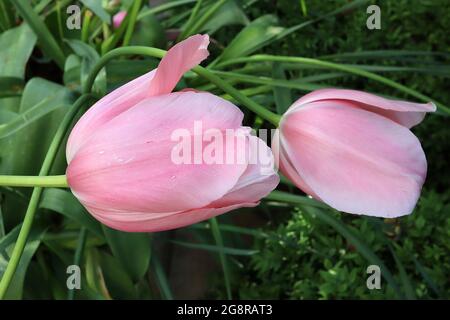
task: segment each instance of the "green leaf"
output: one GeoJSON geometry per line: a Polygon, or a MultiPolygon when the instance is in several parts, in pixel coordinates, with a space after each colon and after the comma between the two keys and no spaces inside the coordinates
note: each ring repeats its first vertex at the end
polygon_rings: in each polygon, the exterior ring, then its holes
{"type": "Polygon", "coordinates": [[[223,52],[213,63],[214,64],[235,58],[246,56],[254,52],[263,46],[272,39],[273,39],[285,29],[276,25],[279,23],[275,15],[266,15],[254,20],[239,32],[233,39],[223,52]]]}
{"type": "Polygon", "coordinates": [[[136,25],[130,41],[130,45],[141,45],[162,48],[166,47],[167,41],[164,29],[158,19],[153,15],[147,15],[140,20],[136,25]]]}
{"type": "Polygon", "coordinates": [[[389,248],[392,255],[393,256],[399,272],[400,277],[402,284],[403,290],[407,299],[413,300],[417,299],[416,298],[414,291],[413,286],[409,277],[406,272],[405,268],[402,263],[395,251],[393,247],[393,246],[388,243],[389,248]]]}
{"type": "Polygon", "coordinates": [[[2,77],[4,76],[0,77],[0,98],[9,97],[20,96],[23,90],[24,82],[21,78],[15,77],[2,77]]]}
{"type": "MultiPolygon", "coordinates": [[[[41,242],[41,239],[44,233],[44,230],[38,227],[33,230],[27,243],[15,274],[14,275],[8,290],[7,291],[5,297],[7,299],[20,299],[22,298],[24,282],[27,270],[31,260],[39,246],[41,242]]],[[[9,260],[9,256],[13,248],[13,244],[12,243],[6,248],[7,256],[2,255],[0,250],[0,278],[1,278],[6,268],[7,264],[9,260]]],[[[10,233],[16,232],[14,228],[10,233]]]]}
{"type": "MultiPolygon", "coordinates": [[[[68,44],[77,55],[82,58],[81,67],[80,80],[82,87],[87,79],[90,73],[100,58],[98,54],[95,49],[90,46],[82,41],[73,39],[74,40],[65,40],[68,44]]],[[[94,91],[103,96],[106,92],[106,72],[104,68],[99,72],[96,78],[94,84],[94,91]]]]}
{"type": "Polygon", "coordinates": [[[169,300],[173,300],[173,295],[170,288],[166,275],[159,259],[156,255],[153,255],[151,260],[152,264],[160,290],[164,299],[169,300]]]}
{"type": "Polygon", "coordinates": [[[46,188],[43,193],[40,204],[40,208],[43,208],[57,212],[74,221],[79,223],[97,236],[103,237],[103,232],[101,226],[84,208],[70,192],[61,189],[51,188],[46,188]]]}
{"type": "Polygon", "coordinates": [[[29,81],[25,87],[22,100],[20,113],[6,124],[0,124],[0,139],[8,136],[28,126],[55,110],[61,108],[70,106],[71,100],[71,93],[66,89],[58,85],[54,85],[46,80],[38,78],[34,78],[29,81]],[[35,92],[42,87],[51,87],[53,90],[44,96],[40,93],[35,92]],[[38,99],[35,98],[37,94],[38,99]]]}
{"type": "MultiPolygon", "coordinates": [[[[134,284],[131,277],[124,269],[121,263],[120,263],[112,256],[106,253],[100,252],[100,263],[106,285],[113,298],[120,299],[129,299],[136,298],[136,292],[134,284]]],[[[133,261],[129,261],[128,263],[133,263],[133,261]]]]}
{"type": "Polygon", "coordinates": [[[45,24],[31,6],[28,0],[17,0],[13,2],[17,10],[24,20],[26,21],[37,36],[39,41],[39,45],[46,55],[56,62],[59,67],[63,69],[64,65],[65,57],[62,50],[59,46],[57,42],[45,24]]]}
{"type": "Polygon", "coordinates": [[[103,225],[103,228],[106,239],[115,257],[126,271],[134,282],[139,281],[144,276],[148,269],[151,255],[150,238],[148,233],[130,233],[114,230],[103,225]]]}
{"type": "Polygon", "coordinates": [[[213,237],[219,250],[218,252],[224,276],[225,287],[226,289],[227,297],[230,301],[232,298],[230,278],[230,275],[228,267],[228,262],[227,258],[225,254],[222,236],[219,228],[219,224],[216,217],[210,218],[210,220],[213,237]]]}
{"type": "Polygon", "coordinates": [[[36,36],[27,24],[24,23],[18,27],[13,28],[1,34],[0,35],[0,76],[5,77],[13,77],[23,79],[24,77],[26,64],[36,43],[36,36]]]}
{"type": "Polygon", "coordinates": [[[245,14],[240,6],[233,0],[228,0],[224,5],[220,7],[214,15],[204,25],[200,30],[200,32],[205,32],[211,35],[223,27],[231,25],[245,25],[249,24],[249,20],[245,14]]]}
{"type": "MultiPolygon", "coordinates": [[[[293,101],[292,98],[291,91],[289,88],[273,87],[273,91],[275,100],[276,109],[278,114],[283,114],[289,108],[293,101]]],[[[286,80],[285,70],[280,63],[273,63],[272,75],[274,79],[279,79],[286,80]]]]}
{"type": "Polygon", "coordinates": [[[111,22],[111,18],[107,11],[104,9],[102,5],[103,1],[95,0],[80,0],[83,4],[85,6],[95,13],[95,15],[99,17],[102,21],[108,24],[112,23],[111,22]]]}

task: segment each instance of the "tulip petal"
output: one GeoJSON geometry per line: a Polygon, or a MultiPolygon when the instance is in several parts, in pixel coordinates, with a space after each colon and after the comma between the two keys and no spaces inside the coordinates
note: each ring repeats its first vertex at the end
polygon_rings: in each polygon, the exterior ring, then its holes
{"type": "Polygon", "coordinates": [[[280,138],[280,131],[281,130],[277,129],[272,139],[272,150],[275,157],[276,162],[276,166],[280,169],[282,173],[305,193],[314,197],[319,200],[320,199],[312,190],[306,183],[301,176],[297,171],[286,153],[286,141],[282,141],[280,138]]]}
{"type": "Polygon", "coordinates": [[[199,64],[202,61],[208,57],[209,53],[207,49],[209,42],[209,35],[194,35],[179,43],[170,49],[161,61],[159,65],[155,76],[152,80],[148,93],[149,96],[159,95],[169,93],[173,90],[183,74],[199,64]]]}
{"type": "Polygon", "coordinates": [[[295,102],[291,108],[291,111],[294,110],[311,102],[327,100],[345,100],[353,102],[356,107],[379,114],[409,128],[413,127],[422,121],[426,112],[432,112],[436,111],[436,107],[432,102],[424,104],[422,103],[415,103],[397,100],[392,100],[361,91],[344,89],[319,89],[321,90],[316,90],[304,96],[295,102]]]}
{"type": "Polygon", "coordinates": [[[94,132],[99,130],[101,126],[144,99],[150,96],[168,93],[172,91],[183,74],[199,63],[208,56],[208,52],[206,48],[209,42],[208,35],[195,35],[176,45],[168,51],[161,61],[157,69],[151,71],[118,88],[102,98],[89,109],[77,123],[70,134],[67,145],[66,155],[68,163],[73,159],[74,155],[77,151],[91,136],[94,132]]]}
{"type": "Polygon", "coordinates": [[[420,143],[410,130],[384,117],[362,109],[354,108],[351,103],[341,100],[310,102],[307,107],[287,114],[281,124],[282,140],[286,142],[285,151],[298,173],[305,182],[322,201],[339,210],[351,213],[385,217],[395,217],[411,213],[418,199],[426,174],[426,159],[420,143]]]}
{"type": "MultiPolygon", "coordinates": [[[[99,132],[93,134],[88,143],[80,148],[68,167],[67,174],[69,185],[79,200],[85,205],[97,208],[159,213],[164,212],[170,213],[203,207],[222,197],[233,188],[247,167],[247,162],[228,164],[212,164],[204,163],[178,164],[173,162],[172,151],[179,142],[170,138],[175,129],[186,130],[190,142],[194,132],[195,121],[201,121],[202,127],[200,134],[211,128],[218,129],[239,129],[243,116],[242,112],[230,102],[208,93],[182,92],[149,98],[124,112],[103,126],[99,132]]],[[[236,153],[236,149],[239,144],[229,145],[224,142],[225,148],[224,153],[232,151],[236,153]]],[[[236,140],[246,140],[245,136],[235,136],[236,140]]]]}
{"type": "Polygon", "coordinates": [[[161,217],[156,217],[151,213],[140,212],[128,213],[124,213],[123,217],[119,218],[115,217],[111,219],[110,212],[86,206],[87,210],[97,219],[104,224],[114,229],[129,232],[154,232],[170,230],[182,227],[206,220],[219,215],[239,208],[248,207],[253,207],[257,205],[257,203],[242,203],[220,208],[205,208],[170,214],[165,215],[161,217]],[[130,219],[128,214],[134,215],[135,219],[130,219]]]}
{"type": "Polygon", "coordinates": [[[91,136],[94,132],[99,130],[101,126],[133,106],[147,97],[148,87],[152,78],[154,77],[156,70],[153,70],[123,85],[102,98],[97,102],[81,117],[72,130],[67,143],[66,155],[69,164],[78,150],[91,136]]]}
{"type": "Polygon", "coordinates": [[[274,158],[270,149],[263,140],[255,136],[249,136],[250,146],[250,152],[254,155],[250,157],[251,161],[246,170],[239,179],[236,185],[222,198],[209,205],[209,207],[223,207],[245,202],[253,202],[257,203],[260,199],[268,195],[279,184],[279,178],[274,169],[274,158]]]}

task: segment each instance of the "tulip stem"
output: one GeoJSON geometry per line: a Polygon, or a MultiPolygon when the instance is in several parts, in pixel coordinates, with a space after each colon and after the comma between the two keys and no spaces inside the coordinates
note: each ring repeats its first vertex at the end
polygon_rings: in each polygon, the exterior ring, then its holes
{"type": "Polygon", "coordinates": [[[19,187],[59,187],[64,188],[68,187],[67,180],[65,175],[47,176],[24,176],[4,175],[0,175],[0,186],[19,187]]]}
{"type": "MultiPolygon", "coordinates": [[[[243,94],[228,83],[210,71],[200,66],[195,66],[192,71],[205,78],[227,93],[237,101],[262,118],[272,123],[273,125],[278,126],[281,116],[272,112],[243,94]]],[[[101,57],[88,76],[83,88],[83,93],[90,93],[92,89],[95,78],[102,68],[111,60],[119,56],[126,55],[142,55],[161,58],[165,55],[166,51],[159,49],[150,47],[138,46],[130,46],[128,47],[124,47],[113,49],[101,57]]]]}
{"type": "MultiPolygon", "coordinates": [[[[18,266],[27,241],[28,236],[31,230],[35,214],[38,208],[43,189],[40,187],[35,187],[33,190],[18,237],[5,271],[4,272],[0,282],[0,299],[3,299],[13,278],[18,266]]],[[[40,176],[44,176],[48,175],[57,153],[69,127],[81,107],[93,97],[88,94],[86,94],[79,97],[65,115],[56,132],[50,145],[39,173],[40,176]]]]}

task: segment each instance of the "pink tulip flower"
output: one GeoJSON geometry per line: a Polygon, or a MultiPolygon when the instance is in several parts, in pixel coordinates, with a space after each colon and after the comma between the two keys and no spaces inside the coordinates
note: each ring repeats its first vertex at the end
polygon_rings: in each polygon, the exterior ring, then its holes
{"type": "Polygon", "coordinates": [[[118,28],[119,28],[121,24],[127,15],[127,11],[120,11],[114,15],[113,18],[113,27],[117,29],[118,28]]]}
{"type": "Polygon", "coordinates": [[[243,113],[231,103],[210,93],[193,91],[171,92],[184,73],[198,64],[208,56],[207,48],[209,41],[208,35],[195,35],[171,48],[156,69],[124,85],[105,96],[89,109],[77,123],[69,136],[66,153],[68,162],[67,175],[68,183],[73,193],[91,214],[101,222],[115,229],[133,232],[146,232],[168,230],[192,224],[238,208],[256,206],[259,200],[275,188],[279,181],[273,166],[262,172],[262,163],[273,162],[273,155],[265,143],[257,137],[250,135],[249,130],[242,127],[243,113]],[[196,137],[213,128],[223,133],[230,128],[242,132],[232,137],[244,143],[228,144],[217,152],[227,154],[243,146],[249,150],[243,162],[216,164],[199,163],[184,164],[174,163],[172,154],[178,142],[172,140],[172,133],[183,128],[194,138],[193,123],[201,121],[203,132],[195,133],[196,137]],[[250,154],[257,154],[265,159],[259,162],[249,162],[250,154]]]}
{"type": "Polygon", "coordinates": [[[392,218],[412,213],[418,198],[426,176],[427,166],[426,158],[419,141],[409,129],[423,120],[426,112],[432,112],[436,110],[434,103],[422,104],[385,99],[371,94],[353,90],[324,89],[315,91],[302,97],[291,106],[282,118],[272,145],[276,155],[279,151],[279,165],[281,171],[306,193],[338,210],[349,213],[392,218]]]}

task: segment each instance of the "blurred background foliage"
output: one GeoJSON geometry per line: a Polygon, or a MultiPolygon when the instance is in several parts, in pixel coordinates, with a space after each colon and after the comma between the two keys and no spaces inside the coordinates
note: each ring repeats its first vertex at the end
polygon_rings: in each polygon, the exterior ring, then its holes
{"type": "MultiPolygon", "coordinates": [[[[357,67],[386,77],[433,98],[446,106],[450,105],[449,80],[450,72],[449,55],[450,4],[447,0],[319,1],[299,0],[256,0],[94,1],[0,0],[0,174],[37,175],[53,136],[67,110],[79,95],[89,73],[102,54],[125,45],[143,45],[167,49],[173,42],[199,32],[211,34],[210,57],[204,65],[247,95],[280,114],[296,99],[314,89],[331,86],[358,89],[400,99],[417,100],[401,91],[369,78],[298,63],[260,61],[232,64],[234,59],[262,53],[271,55],[309,57],[357,67]],[[66,7],[72,4],[81,6],[82,29],[68,30],[66,7]],[[381,30],[368,30],[366,7],[376,3],[381,9],[381,30]],[[130,12],[119,28],[112,28],[111,17],[121,9],[130,12]]],[[[421,141],[429,163],[428,177],[418,206],[412,215],[398,219],[378,219],[339,213],[319,205],[284,181],[278,189],[296,195],[295,206],[271,197],[255,209],[242,209],[219,217],[216,222],[204,222],[182,229],[148,235],[118,232],[102,226],[89,215],[68,190],[48,189],[44,191],[24,253],[6,297],[17,299],[157,299],[188,298],[375,299],[450,298],[450,260],[449,173],[447,164],[450,147],[449,117],[438,111],[413,130],[421,141]],[[66,267],[72,264],[81,265],[83,289],[71,292],[66,286],[66,267]],[[380,264],[383,275],[381,290],[368,290],[366,269],[369,264],[380,264]]],[[[0,276],[9,261],[31,193],[29,189],[0,187],[0,276]]],[[[149,57],[127,56],[110,62],[95,80],[94,92],[98,97],[156,66],[158,61],[149,57]]],[[[192,87],[223,95],[220,89],[189,72],[177,88],[192,87]]],[[[272,128],[269,124],[242,107],[247,125],[257,128],[272,128]]],[[[63,174],[66,165],[63,142],[51,170],[53,174],[63,174]]]]}

